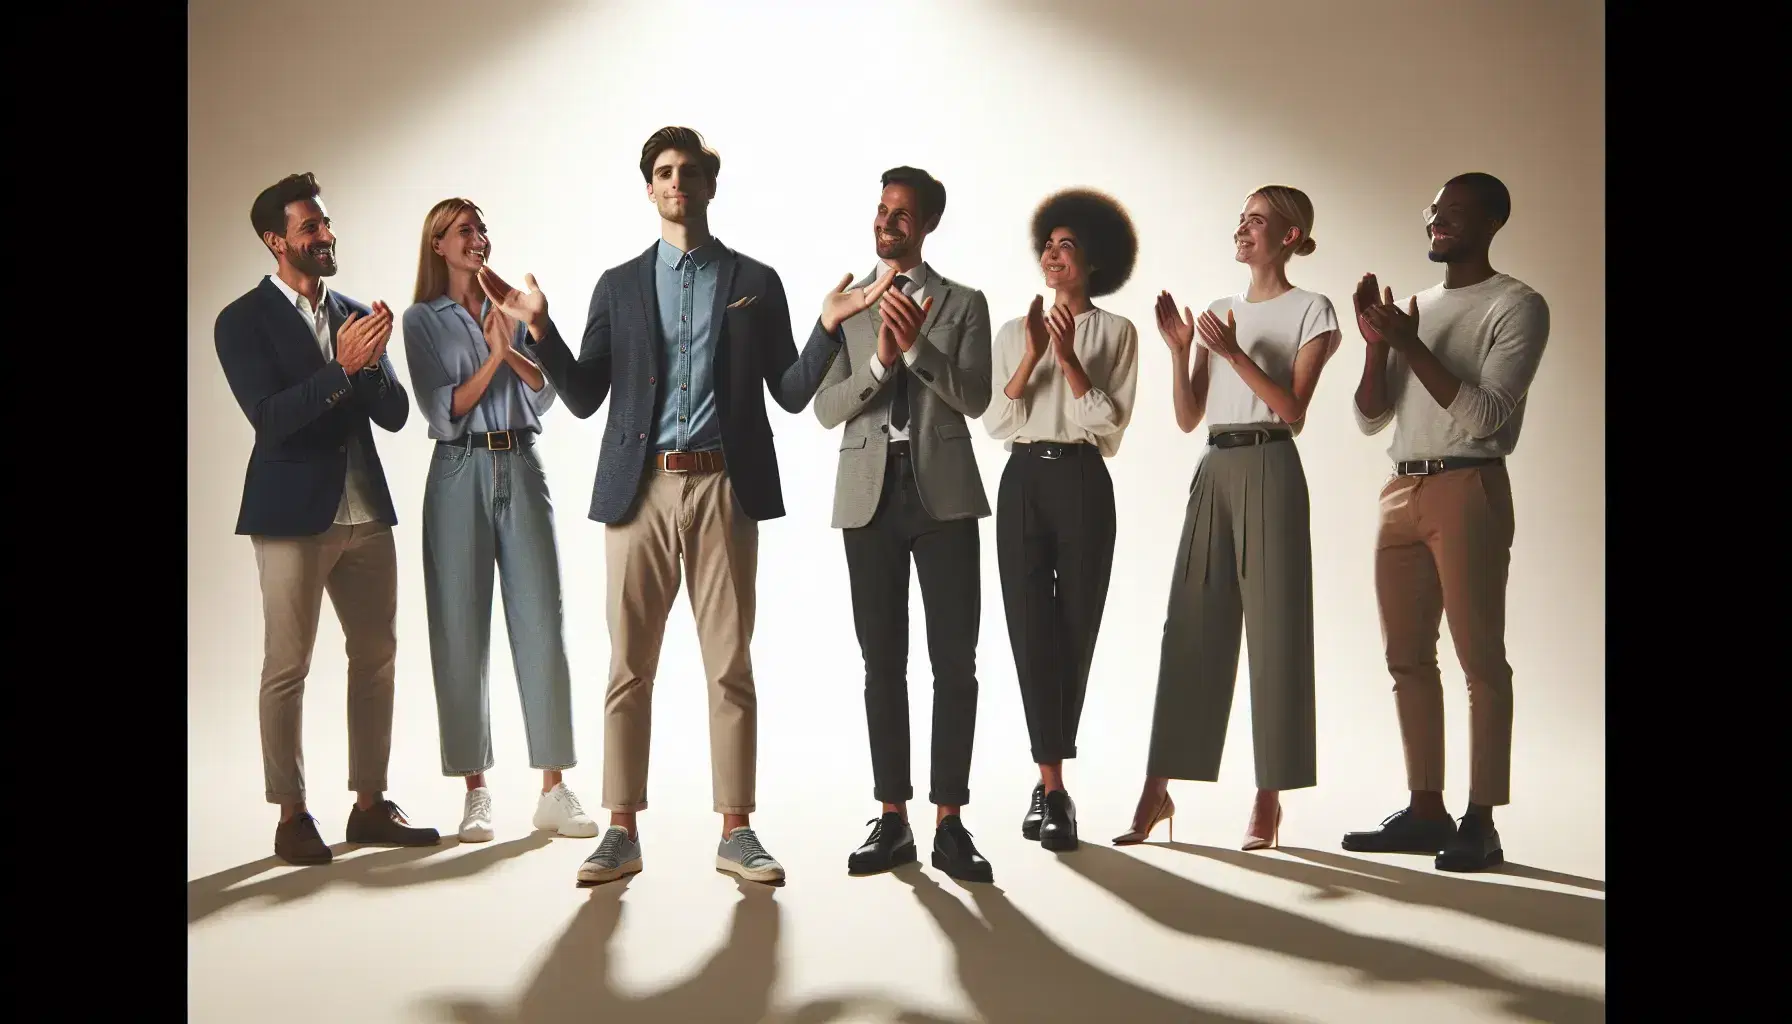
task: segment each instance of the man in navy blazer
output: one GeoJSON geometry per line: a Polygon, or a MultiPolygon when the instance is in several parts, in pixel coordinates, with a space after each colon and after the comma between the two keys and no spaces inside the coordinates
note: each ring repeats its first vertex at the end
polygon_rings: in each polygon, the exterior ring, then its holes
{"type": "Polygon", "coordinates": [[[526,349],[553,382],[566,408],[586,419],[610,397],[589,517],[605,525],[608,622],[612,651],[605,720],[604,806],[611,811],[611,826],[578,873],[581,883],[604,883],[642,870],[635,815],[647,807],[650,706],[666,619],[685,575],[708,679],[714,808],[723,818],[716,867],[752,881],[781,883],[785,870],[765,849],[748,823],[755,804],[756,692],[749,651],[755,616],[757,523],[785,514],[765,392],[792,415],[807,407],[838,348],[837,324],[879,299],[889,280],[849,289],[850,274],[825,298],[820,322],[800,353],[795,346],[784,288],[775,269],[721,244],[708,231],[707,206],[715,194],[720,158],[691,128],[667,127],[653,134],[642,149],[639,168],[660,218],[661,238],[640,255],[603,273],[594,290],[580,353],[575,357],[547,315],[547,300],[527,275],[524,290],[513,289],[486,267],[480,278],[493,302],[530,331],[526,349]]]}
{"type": "Polygon", "coordinates": [[[215,325],[215,347],[231,390],[255,431],[236,530],[254,543],[263,599],[265,640],[259,714],[267,800],[281,807],[274,852],[292,864],[327,864],[332,856],[307,808],[301,743],[302,699],[325,591],[329,594],[346,636],[348,661],[349,789],[358,795],[345,827],[348,842],[394,845],[434,845],[437,831],[410,827],[396,804],[385,797],[394,698],[396,565],[391,528],[397,521],[369,422],[396,433],[408,419],[408,397],[385,354],[394,316],[382,301],[369,308],[323,285],[337,270],[334,233],[313,174],[291,175],[260,193],[251,209],[252,225],[277,262],[276,271],[220,312],[215,325]]]}

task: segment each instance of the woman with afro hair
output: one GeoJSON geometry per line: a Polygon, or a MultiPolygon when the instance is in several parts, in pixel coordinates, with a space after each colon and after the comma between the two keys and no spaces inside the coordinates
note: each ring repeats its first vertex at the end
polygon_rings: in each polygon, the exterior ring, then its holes
{"type": "Polygon", "coordinates": [[[1074,188],[1049,197],[1033,214],[1032,240],[1047,287],[1054,291],[1050,310],[1037,295],[1026,314],[1002,325],[992,344],[992,381],[998,384],[984,417],[990,436],[1006,442],[1010,455],[999,486],[996,521],[998,558],[1007,623],[1027,720],[1032,756],[1041,773],[1021,828],[1024,836],[1055,852],[1075,849],[1078,842],[1075,807],[1063,785],[1062,761],[1075,757],[1077,731],[1110,577],[1116,530],[1113,484],[1104,460],[1116,454],[1133,409],[1137,374],[1137,330],[1127,319],[1093,305],[1091,299],[1116,292],[1130,275],[1137,255],[1137,237],[1127,213],[1114,199],[1097,192],[1074,188]]]}
{"type": "Polygon", "coordinates": [[[1191,485],[1170,590],[1145,784],[1129,832],[1113,840],[1117,846],[1142,842],[1176,810],[1167,790],[1169,779],[1217,781],[1237,672],[1242,628],[1248,641],[1255,770],[1258,792],[1242,849],[1275,847],[1281,815],[1278,792],[1316,784],[1313,609],[1308,487],[1295,444],[1323,367],[1340,342],[1339,325],[1327,297],[1292,286],[1286,272],[1289,258],[1314,252],[1312,202],[1298,189],[1271,184],[1248,195],[1234,233],[1235,258],[1251,271],[1246,291],[1216,299],[1197,319],[1165,292],[1158,297],[1155,319],[1172,356],[1173,400],[1178,426],[1186,433],[1209,421],[1205,450],[1191,485]]]}

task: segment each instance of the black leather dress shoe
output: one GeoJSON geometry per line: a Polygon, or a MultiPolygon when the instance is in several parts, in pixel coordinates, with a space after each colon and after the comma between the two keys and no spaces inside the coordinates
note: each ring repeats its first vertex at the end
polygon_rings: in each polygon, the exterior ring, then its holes
{"type": "Polygon", "coordinates": [[[1503,851],[1500,838],[1493,825],[1476,815],[1465,815],[1451,840],[1437,855],[1434,866],[1439,870],[1457,872],[1470,872],[1486,870],[1503,862],[1503,851]]]}
{"type": "Polygon", "coordinates": [[[1045,793],[1043,783],[1038,783],[1033,790],[1028,812],[1023,819],[1022,830],[1023,838],[1039,842],[1041,826],[1044,818],[1044,797],[1045,793]]]}
{"type": "Polygon", "coordinates": [[[411,826],[402,811],[394,801],[388,799],[381,801],[368,810],[362,810],[358,804],[352,806],[345,830],[347,842],[357,844],[422,847],[438,845],[440,838],[437,829],[411,826]]]}
{"type": "Polygon", "coordinates": [[[915,862],[917,857],[913,831],[898,812],[886,812],[870,822],[874,827],[864,843],[848,857],[848,870],[850,875],[866,875],[887,871],[900,865],[915,862]]]}
{"type": "Polygon", "coordinates": [[[993,872],[990,864],[977,850],[959,815],[946,816],[936,829],[931,860],[932,866],[952,877],[963,881],[988,883],[993,881],[993,872]]]}
{"type": "Polygon", "coordinates": [[[1409,807],[1401,810],[1385,819],[1376,830],[1345,833],[1341,847],[1348,851],[1359,852],[1436,854],[1447,846],[1457,833],[1455,823],[1448,818],[1434,819],[1419,818],[1409,807]]]}
{"type": "Polygon", "coordinates": [[[1066,852],[1075,850],[1078,846],[1077,826],[1074,803],[1066,791],[1061,789],[1047,794],[1044,799],[1044,817],[1040,829],[1040,843],[1046,849],[1055,852],[1066,852]]]}

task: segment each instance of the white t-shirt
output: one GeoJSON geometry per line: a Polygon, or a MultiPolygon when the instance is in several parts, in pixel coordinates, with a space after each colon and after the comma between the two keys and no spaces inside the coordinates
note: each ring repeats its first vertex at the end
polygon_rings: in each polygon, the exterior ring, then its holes
{"type": "MultiPolygon", "coordinates": [[[[1223,322],[1230,310],[1235,317],[1238,345],[1268,377],[1292,391],[1294,366],[1298,353],[1306,344],[1331,334],[1329,346],[1321,359],[1329,359],[1337,347],[1338,324],[1332,304],[1325,295],[1295,288],[1274,298],[1258,302],[1248,302],[1243,293],[1215,300],[1208,309],[1223,322]]],[[[1206,419],[1212,427],[1264,424],[1286,425],[1238,374],[1228,362],[1210,356],[1206,419]]],[[[1293,430],[1298,433],[1302,424],[1295,424],[1293,430]]]]}
{"type": "Polygon", "coordinates": [[[1450,406],[1442,408],[1399,353],[1390,353],[1386,381],[1390,409],[1377,418],[1367,418],[1353,400],[1353,415],[1365,434],[1378,433],[1393,419],[1395,427],[1388,455],[1396,461],[1458,457],[1503,457],[1514,452],[1523,421],[1527,395],[1549,338],[1549,310],[1541,294],[1508,274],[1497,273],[1483,282],[1450,290],[1440,284],[1417,294],[1419,339],[1462,384],[1450,406]]]}

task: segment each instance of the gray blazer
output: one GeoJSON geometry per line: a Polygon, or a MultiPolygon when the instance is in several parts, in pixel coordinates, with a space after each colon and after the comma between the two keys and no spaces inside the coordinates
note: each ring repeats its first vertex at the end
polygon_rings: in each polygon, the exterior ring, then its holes
{"type": "MultiPolygon", "coordinates": [[[[909,388],[911,454],[922,504],[934,519],[942,521],[990,516],[990,512],[965,419],[981,417],[991,396],[991,326],[984,293],[935,274],[930,291],[933,301],[916,341],[909,388]]],[[[887,456],[888,430],[895,366],[879,381],[870,373],[882,320],[875,305],[841,324],[845,341],[823,378],[813,406],[819,422],[829,429],[845,422],[839,455],[832,527],[855,528],[869,524],[879,506],[887,456]]],[[[869,275],[853,285],[860,288],[874,279],[869,275]]]]}

